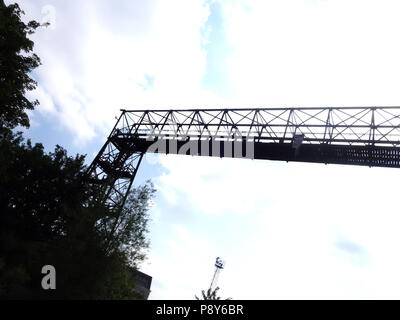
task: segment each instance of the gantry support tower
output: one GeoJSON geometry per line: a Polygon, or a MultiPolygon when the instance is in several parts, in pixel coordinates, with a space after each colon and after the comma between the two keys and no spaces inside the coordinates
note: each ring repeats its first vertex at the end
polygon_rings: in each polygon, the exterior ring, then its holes
{"type": "Polygon", "coordinates": [[[172,153],[205,156],[234,157],[238,155],[254,159],[310,162],[400,168],[400,107],[327,107],[325,108],[262,108],[216,109],[154,110],[122,110],[121,114],[106,142],[88,169],[90,180],[102,188],[105,200],[115,203],[119,199],[125,199],[134,179],[145,152],[172,153]]]}

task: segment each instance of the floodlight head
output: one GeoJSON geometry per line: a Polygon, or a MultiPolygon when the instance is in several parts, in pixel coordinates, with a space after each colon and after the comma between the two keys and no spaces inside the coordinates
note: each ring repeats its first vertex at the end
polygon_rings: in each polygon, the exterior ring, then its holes
{"type": "Polygon", "coordinates": [[[219,269],[223,269],[224,263],[219,257],[216,258],[215,267],[219,269]]]}

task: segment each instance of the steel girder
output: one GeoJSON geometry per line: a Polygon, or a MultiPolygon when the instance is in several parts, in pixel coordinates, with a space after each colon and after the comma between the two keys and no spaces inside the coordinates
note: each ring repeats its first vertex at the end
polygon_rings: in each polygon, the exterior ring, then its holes
{"type": "Polygon", "coordinates": [[[90,166],[88,172],[92,181],[102,186],[105,199],[115,203],[125,198],[131,186],[143,156],[147,152],[176,153],[207,156],[234,157],[237,149],[241,155],[256,159],[311,162],[390,167],[400,167],[400,107],[327,107],[323,108],[262,108],[216,109],[150,110],[123,110],[107,141],[90,166]],[[156,148],[152,148],[156,143],[160,145],[156,148]],[[214,155],[210,150],[218,150],[214,155]],[[252,148],[251,156],[247,155],[252,148]]]}

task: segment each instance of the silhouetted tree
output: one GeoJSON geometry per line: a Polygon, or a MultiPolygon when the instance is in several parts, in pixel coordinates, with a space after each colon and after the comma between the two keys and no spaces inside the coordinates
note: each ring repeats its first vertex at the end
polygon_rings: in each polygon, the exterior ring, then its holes
{"type": "MultiPolygon", "coordinates": [[[[217,287],[213,290],[210,288],[209,288],[206,293],[203,289],[202,292],[202,297],[201,299],[199,298],[195,295],[196,300],[221,300],[221,297],[217,296],[217,291],[221,288],[217,287]]],[[[231,298],[228,298],[224,300],[231,300],[231,298]]]]}
{"type": "Polygon", "coordinates": [[[17,4],[11,4],[7,7],[3,0],[0,0],[0,126],[13,128],[19,125],[29,127],[29,119],[25,110],[33,110],[39,103],[37,100],[31,101],[25,97],[25,92],[35,89],[37,84],[29,75],[31,71],[40,65],[40,60],[38,56],[32,52],[34,44],[27,36],[31,34],[41,25],[35,21],[31,21],[26,24],[21,21],[21,15],[24,13],[17,4]]]}
{"type": "Polygon", "coordinates": [[[149,208],[148,206],[155,191],[153,184],[149,181],[144,185],[133,189],[128,195],[126,202],[121,210],[116,211],[116,213],[102,220],[101,226],[106,225],[104,237],[106,240],[107,252],[122,251],[126,253],[129,260],[134,266],[137,261],[142,261],[145,257],[143,250],[149,246],[149,242],[146,236],[148,232],[148,219],[147,213],[149,208]]]}
{"type": "Polygon", "coordinates": [[[148,245],[147,237],[148,204],[155,191],[150,182],[132,191],[128,197],[125,207],[118,218],[116,227],[112,235],[100,228],[100,221],[112,219],[114,212],[105,205],[90,203],[94,190],[84,179],[86,169],[83,156],[69,157],[64,149],[58,146],[53,152],[45,153],[42,144],[32,145],[29,140],[25,143],[20,133],[15,133],[3,127],[0,131],[0,298],[53,298],[94,299],[114,299],[135,298],[130,267],[135,267],[146,257],[143,251],[148,245]],[[57,289],[44,291],[41,287],[41,267],[48,264],[55,266],[57,274],[57,289]]]}
{"type": "Polygon", "coordinates": [[[20,20],[23,12],[17,4],[5,5],[4,1],[0,0],[0,299],[44,299],[48,298],[69,299],[133,299],[138,297],[133,291],[132,271],[145,257],[144,249],[148,248],[147,229],[149,201],[155,193],[153,185],[149,182],[131,192],[122,211],[116,211],[104,204],[91,201],[100,197],[97,190],[86,182],[85,175],[84,156],[69,157],[63,147],[57,146],[53,152],[45,153],[42,144],[32,145],[30,141],[25,142],[21,133],[15,133],[11,130],[19,125],[29,127],[29,119],[26,110],[33,110],[39,101],[29,101],[25,96],[26,92],[35,88],[37,84],[28,74],[40,64],[40,58],[32,52],[34,43],[27,38],[41,25],[34,20],[26,24],[20,20]],[[41,268],[48,263],[56,268],[57,290],[43,290],[41,286],[41,268]],[[103,224],[112,228],[102,228],[103,224]]]}

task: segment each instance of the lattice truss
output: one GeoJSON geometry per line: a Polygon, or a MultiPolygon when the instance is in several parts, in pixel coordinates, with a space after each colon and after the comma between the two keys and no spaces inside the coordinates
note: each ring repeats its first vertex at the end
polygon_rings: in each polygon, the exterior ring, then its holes
{"type": "Polygon", "coordinates": [[[238,129],[242,137],[250,137],[258,141],[272,142],[274,143],[291,142],[294,135],[304,134],[303,143],[315,144],[367,145],[398,146],[400,142],[400,107],[355,107],[353,108],[289,108],[249,109],[220,109],[186,110],[123,111],[125,122],[120,128],[120,134],[128,134],[134,132],[144,137],[153,132],[160,135],[187,137],[193,137],[228,136],[238,129]]]}
{"type": "Polygon", "coordinates": [[[400,107],[374,107],[328,108],[270,108],[167,110],[123,110],[116,124],[106,142],[92,163],[88,171],[92,182],[103,188],[104,200],[114,204],[124,200],[131,186],[143,156],[149,145],[146,141],[157,139],[206,140],[211,138],[218,139],[234,139],[254,141],[255,159],[264,159],[329,163],[392,167],[400,167],[400,107]],[[293,141],[296,136],[301,136],[301,147],[294,150],[293,141]]]}

